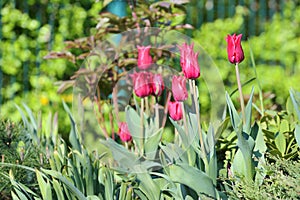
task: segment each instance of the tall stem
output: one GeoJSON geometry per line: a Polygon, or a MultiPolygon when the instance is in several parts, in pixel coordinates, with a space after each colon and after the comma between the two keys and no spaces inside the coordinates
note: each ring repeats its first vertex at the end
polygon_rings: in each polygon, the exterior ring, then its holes
{"type": "Polygon", "coordinates": [[[198,96],[197,88],[195,82],[195,80],[191,80],[192,82],[192,91],[194,99],[194,106],[196,110],[197,119],[197,123],[198,127],[199,135],[201,149],[203,156],[203,163],[204,161],[206,171],[208,170],[208,166],[207,153],[205,149],[203,137],[202,132],[201,122],[200,111],[200,104],[198,96]]]}
{"type": "Polygon", "coordinates": [[[241,84],[239,71],[238,64],[237,62],[235,66],[236,72],[236,74],[238,87],[240,99],[241,110],[242,112],[243,124],[245,124],[246,123],[245,108],[243,95],[242,90],[241,84]]]}
{"type": "Polygon", "coordinates": [[[183,116],[183,120],[185,132],[187,137],[188,137],[188,129],[186,117],[185,113],[184,102],[181,102],[183,116]]]}
{"type": "Polygon", "coordinates": [[[141,99],[141,106],[140,113],[141,123],[140,121],[141,125],[141,131],[142,133],[141,132],[140,145],[140,155],[143,156],[144,152],[144,100],[146,99],[142,98],[141,99]]]}
{"type": "Polygon", "coordinates": [[[157,102],[156,100],[155,107],[155,119],[158,130],[160,126],[159,125],[159,120],[160,122],[159,115],[159,106],[157,102]]]}

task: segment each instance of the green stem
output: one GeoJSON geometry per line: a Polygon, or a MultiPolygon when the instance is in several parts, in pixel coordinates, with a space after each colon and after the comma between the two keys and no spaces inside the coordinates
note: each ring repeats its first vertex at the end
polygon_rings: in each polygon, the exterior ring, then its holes
{"type": "Polygon", "coordinates": [[[158,130],[160,126],[159,125],[159,119],[160,121],[159,116],[159,106],[157,102],[156,100],[155,107],[155,119],[158,130]]]}
{"type": "Polygon", "coordinates": [[[141,147],[140,151],[140,155],[143,156],[144,152],[144,100],[146,99],[142,98],[141,101],[140,118],[141,116],[141,132],[142,130],[140,141],[140,146],[141,144],[140,149],[141,147]]]}
{"type": "Polygon", "coordinates": [[[205,171],[207,172],[209,168],[208,163],[207,157],[207,153],[205,149],[203,137],[202,132],[201,122],[200,113],[200,102],[198,103],[199,100],[198,95],[197,89],[195,82],[195,80],[192,80],[192,91],[194,99],[194,106],[196,110],[197,119],[197,123],[198,127],[199,135],[201,149],[203,156],[202,154],[202,159],[204,163],[205,167],[205,171]]]}
{"type": "Polygon", "coordinates": [[[241,84],[239,71],[238,64],[237,62],[235,66],[237,81],[238,87],[240,99],[241,110],[242,112],[243,124],[245,124],[246,123],[245,108],[243,96],[241,84]]]}
{"type": "MultiPolygon", "coordinates": [[[[181,102],[182,107],[183,119],[184,127],[186,135],[186,137],[189,137],[188,133],[188,129],[186,117],[185,113],[184,102],[181,102]]],[[[188,160],[190,166],[193,166],[192,159],[189,148],[189,146],[184,146],[184,148],[185,148],[187,152],[188,160]]]]}
{"type": "Polygon", "coordinates": [[[183,116],[183,120],[185,132],[187,137],[188,137],[188,133],[187,122],[185,113],[184,102],[181,102],[183,116]]]}

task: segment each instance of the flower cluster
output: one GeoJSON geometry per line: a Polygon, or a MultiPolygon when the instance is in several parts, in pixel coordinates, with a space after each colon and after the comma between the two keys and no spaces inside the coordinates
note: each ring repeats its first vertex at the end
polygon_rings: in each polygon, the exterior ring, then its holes
{"type": "Polygon", "coordinates": [[[182,107],[180,103],[184,101],[188,98],[188,94],[186,86],[186,80],[189,79],[197,79],[200,75],[200,70],[198,62],[198,59],[199,53],[195,53],[193,49],[194,49],[194,44],[189,45],[185,43],[183,45],[179,46],[180,54],[180,63],[184,76],[173,76],[172,81],[172,92],[175,102],[169,102],[168,110],[171,118],[176,121],[182,119],[183,115],[182,107]]]}
{"type": "MultiPolygon", "coordinates": [[[[169,114],[172,119],[176,121],[182,119],[183,115],[182,107],[182,103],[188,98],[188,94],[186,86],[187,79],[196,79],[200,77],[200,69],[198,61],[199,53],[194,51],[194,44],[188,45],[187,43],[183,43],[182,45],[178,47],[180,51],[180,64],[184,76],[178,76],[174,75],[172,78],[172,86],[171,88],[173,96],[174,101],[168,101],[168,108],[169,114]]],[[[154,74],[150,72],[144,71],[150,68],[153,61],[150,52],[151,46],[137,46],[138,52],[137,66],[142,71],[131,74],[131,77],[133,81],[133,87],[134,91],[137,96],[142,98],[146,97],[150,95],[160,96],[165,88],[163,78],[161,74],[154,74]]],[[[227,47],[228,59],[231,63],[236,64],[241,63],[244,59],[244,53],[241,44],[241,40],[242,34],[238,35],[234,34],[232,36],[228,35],[226,39],[227,43],[227,47]]]]}

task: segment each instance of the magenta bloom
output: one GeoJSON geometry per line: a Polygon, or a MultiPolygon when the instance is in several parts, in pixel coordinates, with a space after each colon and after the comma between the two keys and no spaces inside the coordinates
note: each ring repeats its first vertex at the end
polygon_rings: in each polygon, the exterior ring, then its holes
{"type": "Polygon", "coordinates": [[[168,102],[168,111],[170,116],[173,120],[177,121],[182,119],[183,115],[182,109],[181,102],[170,102],[172,101],[168,102]]]}
{"type": "Polygon", "coordinates": [[[186,86],[186,78],[182,76],[173,76],[172,81],[172,90],[173,96],[176,101],[183,101],[187,99],[188,95],[187,89],[186,86]]]}
{"type": "Polygon", "coordinates": [[[152,73],[148,72],[139,72],[131,75],[131,76],[133,80],[133,85],[134,91],[137,96],[142,98],[148,96],[152,94],[152,73]]]}
{"type": "Polygon", "coordinates": [[[236,34],[231,35],[227,35],[226,42],[227,40],[227,46],[228,60],[233,64],[237,64],[243,61],[244,59],[244,53],[241,44],[242,33],[241,35],[240,33],[237,37],[236,34]]]}
{"type": "Polygon", "coordinates": [[[150,50],[151,46],[150,45],[148,46],[137,46],[138,50],[138,59],[137,64],[139,69],[144,70],[148,69],[151,66],[152,62],[152,58],[150,54],[150,50]]]}
{"type": "Polygon", "coordinates": [[[181,46],[179,46],[180,52],[180,64],[185,77],[189,79],[195,79],[199,77],[200,75],[200,70],[198,62],[198,59],[199,53],[195,53],[193,49],[194,45],[195,44],[191,44],[190,46],[186,43],[185,43],[181,46]]]}
{"type": "Polygon", "coordinates": [[[119,123],[119,129],[118,133],[120,137],[121,141],[126,142],[130,141],[132,138],[128,128],[128,124],[126,122],[123,122],[119,123]]]}
{"type": "Polygon", "coordinates": [[[160,74],[154,74],[152,78],[153,78],[152,81],[153,81],[152,86],[152,94],[156,96],[160,96],[162,93],[164,89],[164,85],[163,78],[160,74]]]}

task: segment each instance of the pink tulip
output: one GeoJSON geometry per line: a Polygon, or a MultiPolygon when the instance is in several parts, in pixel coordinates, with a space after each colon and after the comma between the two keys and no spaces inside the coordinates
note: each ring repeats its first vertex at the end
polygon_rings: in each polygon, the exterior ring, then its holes
{"type": "Polygon", "coordinates": [[[153,81],[152,86],[152,94],[155,96],[160,96],[162,93],[164,89],[164,85],[163,78],[160,74],[154,74],[152,78],[153,78],[152,81],[153,81]]]}
{"type": "Polygon", "coordinates": [[[182,76],[173,76],[172,81],[172,90],[173,96],[176,101],[183,101],[187,99],[188,95],[187,89],[186,86],[186,78],[182,76]]]}
{"type": "Polygon", "coordinates": [[[242,33],[241,35],[240,33],[237,37],[236,34],[231,35],[227,35],[226,42],[227,40],[227,46],[228,60],[233,64],[237,64],[243,61],[244,59],[244,53],[241,44],[242,33]]]}
{"type": "Polygon", "coordinates": [[[138,52],[138,62],[137,60],[138,67],[139,69],[144,70],[148,69],[151,66],[152,62],[152,58],[150,54],[150,50],[151,46],[150,45],[148,46],[137,46],[138,52]]]}
{"type": "Polygon", "coordinates": [[[176,121],[181,120],[183,116],[181,102],[176,102],[178,101],[173,102],[169,101],[171,102],[168,102],[168,108],[169,114],[172,119],[176,121]]]}
{"type": "Polygon", "coordinates": [[[200,75],[200,70],[198,62],[198,59],[199,53],[195,53],[193,50],[194,44],[191,44],[190,46],[186,43],[185,43],[181,46],[179,46],[180,52],[180,64],[185,77],[189,79],[195,79],[199,77],[200,75]]]}
{"type": "Polygon", "coordinates": [[[134,91],[137,96],[142,98],[148,96],[152,94],[152,73],[148,72],[139,72],[131,75],[131,76],[133,80],[133,85],[134,91]]]}
{"type": "Polygon", "coordinates": [[[128,128],[128,124],[126,122],[123,122],[119,123],[119,129],[118,133],[120,137],[121,141],[126,142],[130,141],[132,138],[128,128]]]}

